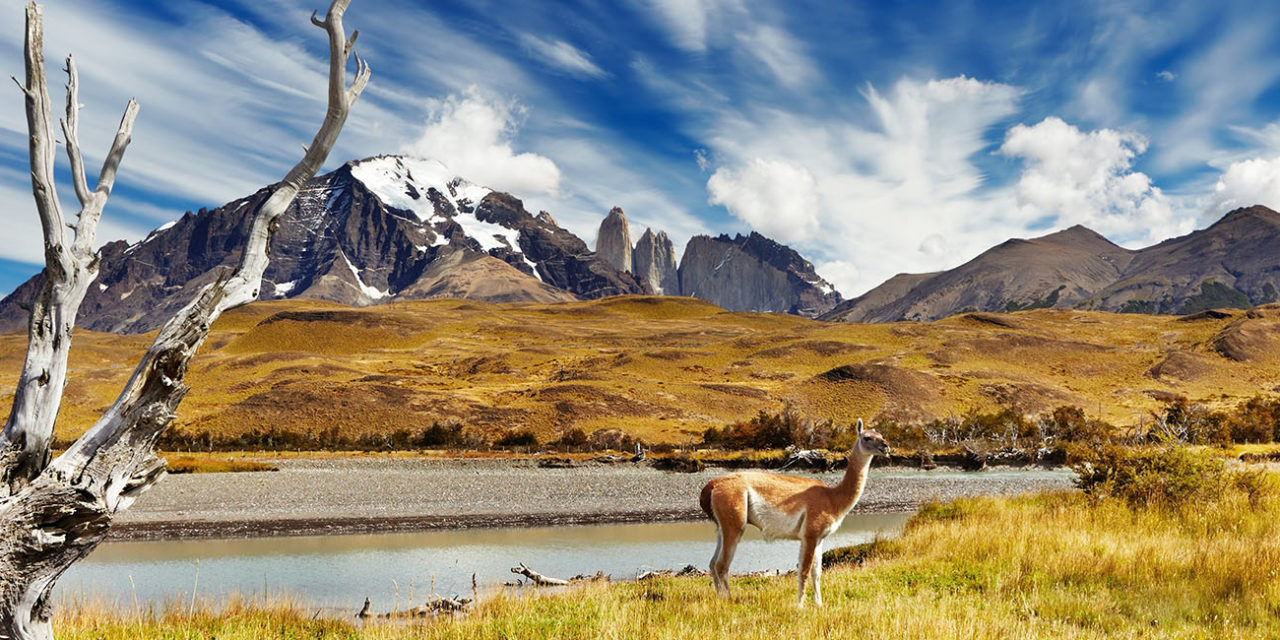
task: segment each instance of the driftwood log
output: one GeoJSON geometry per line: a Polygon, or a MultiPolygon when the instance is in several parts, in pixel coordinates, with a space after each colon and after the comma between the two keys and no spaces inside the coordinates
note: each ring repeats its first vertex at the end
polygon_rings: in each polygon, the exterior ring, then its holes
{"type": "MultiPolygon", "coordinates": [[[[407,618],[420,618],[429,617],[444,613],[459,613],[468,611],[473,600],[457,596],[449,597],[436,596],[428,600],[421,605],[404,611],[398,611],[381,614],[382,618],[394,619],[407,618]]],[[[363,609],[361,613],[366,613],[363,609]]]]}
{"type": "Polygon", "coordinates": [[[372,616],[372,607],[370,598],[366,597],[363,606],[360,611],[355,614],[355,617],[362,619],[368,618],[372,616]]]}
{"type": "Polygon", "coordinates": [[[784,470],[798,465],[802,467],[806,467],[823,471],[830,471],[834,463],[828,457],[826,451],[816,450],[790,450],[787,459],[779,470],[784,470]]]}
{"type": "Polygon", "coordinates": [[[74,193],[81,206],[73,226],[65,221],[54,180],[55,132],[44,67],[42,9],[32,2],[26,6],[25,82],[18,83],[25,99],[33,193],[42,230],[46,260],[43,286],[31,303],[27,354],[14,395],[12,411],[0,437],[0,639],[52,639],[50,594],[59,576],[103,541],[112,519],[164,475],[165,463],[154,454],[154,441],[169,424],[188,389],[184,379],[190,360],[207,335],[211,324],[225,311],[257,299],[268,258],[269,241],[279,219],[300,189],[323,165],[353,105],[370,78],[369,66],[355,56],[357,72],[349,87],[344,76],[357,33],[346,37],[341,20],[350,0],[334,0],[322,21],[313,14],[311,20],[327,33],[329,42],[328,108],[318,132],[299,163],[293,167],[256,212],[237,269],[203,288],[195,299],[164,325],[112,406],[63,454],[52,460],[50,445],[66,379],[67,361],[77,314],[87,289],[97,276],[96,228],[130,138],[138,105],[130,100],[93,190],[88,187],[78,141],[78,80],[75,62],[68,56],[66,114],[60,125],[70,163],[74,193]]]}
{"type": "Polygon", "coordinates": [[[707,572],[693,565],[687,565],[679,571],[668,569],[640,572],[635,579],[637,581],[645,581],[660,577],[699,577],[708,575],[707,572]]]}
{"type": "Polygon", "coordinates": [[[521,562],[517,567],[513,567],[509,570],[514,574],[522,575],[529,579],[531,583],[540,586],[562,586],[570,584],[568,580],[548,577],[530,569],[521,562]]]}

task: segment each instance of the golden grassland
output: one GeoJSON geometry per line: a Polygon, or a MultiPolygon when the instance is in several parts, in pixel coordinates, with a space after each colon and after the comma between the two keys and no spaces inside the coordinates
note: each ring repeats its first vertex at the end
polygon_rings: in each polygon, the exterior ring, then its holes
{"type": "MultiPolygon", "coordinates": [[[[965,314],[934,322],[869,325],[818,322],[788,315],[729,312],[692,298],[631,296],[562,304],[490,304],[461,300],[414,301],[360,309],[307,300],[260,302],[226,313],[216,324],[187,376],[192,389],[179,409],[178,429],[227,436],[272,428],[315,435],[333,429],[347,437],[420,430],[435,422],[457,422],[491,437],[512,430],[529,429],[545,442],[570,429],[618,428],[653,443],[697,441],[704,430],[790,404],[809,417],[843,422],[881,416],[906,421],[1008,407],[1027,414],[1071,403],[1116,424],[1134,423],[1173,393],[1223,405],[1260,393],[1272,393],[1280,382],[1280,306],[1199,319],[1046,309],[1005,314],[965,314]],[[847,364],[843,376],[820,375],[847,364]]],[[[151,337],[78,332],[57,436],[66,440],[86,428],[112,401],[151,337]]],[[[11,389],[21,367],[26,333],[19,331],[0,336],[0,389],[11,389]]]]}
{"type": "Polygon", "coordinates": [[[227,455],[165,454],[164,457],[167,463],[167,471],[172,474],[272,471],[279,470],[275,465],[259,460],[248,460],[227,455]]]}
{"type": "Polygon", "coordinates": [[[235,601],[222,613],[208,606],[174,605],[162,614],[125,615],[94,607],[71,606],[55,620],[61,637],[110,640],[126,638],[358,638],[394,640],[412,638],[973,638],[1085,639],[1090,638],[1263,638],[1280,636],[1280,501],[1272,478],[1264,480],[1265,492],[1228,491],[1220,497],[1172,508],[1135,508],[1120,500],[1067,492],[1004,499],[981,498],[928,507],[910,521],[901,538],[876,542],[862,566],[835,566],[823,577],[825,608],[796,609],[794,578],[733,578],[734,599],[726,603],[715,598],[708,578],[666,578],[608,585],[595,584],[537,595],[504,595],[484,602],[468,615],[411,623],[372,622],[360,629],[346,622],[317,619],[296,604],[235,601]]]}

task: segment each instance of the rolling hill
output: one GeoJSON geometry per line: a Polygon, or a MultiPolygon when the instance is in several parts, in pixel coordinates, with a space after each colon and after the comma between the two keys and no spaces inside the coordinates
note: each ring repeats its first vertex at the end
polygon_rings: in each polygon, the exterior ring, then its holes
{"type": "MultiPolygon", "coordinates": [[[[1001,314],[967,313],[931,323],[859,324],[821,322],[790,315],[730,312],[693,298],[625,296],[583,302],[494,304],[465,300],[408,301],[360,308],[313,300],[262,301],[225,314],[189,370],[190,391],[175,423],[185,431],[230,435],[273,428],[313,434],[335,428],[350,436],[422,429],[437,421],[454,421],[492,436],[528,428],[545,440],[570,429],[618,428],[654,442],[698,441],[703,430],[790,404],[814,419],[889,418],[906,421],[1008,407],[1028,414],[1071,403],[1126,425],[1174,394],[1221,403],[1275,390],[1280,379],[1280,305],[1173,317],[1048,309],[1001,314]]],[[[115,396],[150,336],[78,332],[58,435],[64,439],[87,427],[115,396]]],[[[25,332],[0,334],[0,385],[8,391],[16,380],[25,347],[25,332]]]]}

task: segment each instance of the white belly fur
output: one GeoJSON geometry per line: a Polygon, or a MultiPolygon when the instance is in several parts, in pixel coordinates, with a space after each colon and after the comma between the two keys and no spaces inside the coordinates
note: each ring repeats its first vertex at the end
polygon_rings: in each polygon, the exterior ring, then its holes
{"type": "Polygon", "coordinates": [[[766,540],[787,539],[797,540],[801,539],[805,516],[803,511],[793,514],[788,514],[774,508],[756,495],[754,491],[748,490],[747,499],[747,522],[758,527],[762,532],[766,540]]]}

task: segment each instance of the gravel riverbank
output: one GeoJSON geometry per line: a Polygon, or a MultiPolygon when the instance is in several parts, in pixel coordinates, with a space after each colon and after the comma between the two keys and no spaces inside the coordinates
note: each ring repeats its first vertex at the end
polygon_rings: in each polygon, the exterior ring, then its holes
{"type": "MultiPolygon", "coordinates": [[[[169,475],[117,520],[110,533],[116,539],[159,539],[362,533],[440,529],[696,519],[703,517],[698,505],[698,494],[705,481],[726,471],[717,469],[692,474],[663,472],[632,464],[588,466],[564,469],[539,468],[532,461],[416,459],[363,457],[335,459],[296,459],[273,461],[281,470],[272,472],[169,475]]],[[[890,468],[873,470],[856,512],[911,511],[926,501],[976,495],[1009,495],[1044,489],[1070,488],[1072,474],[1065,470],[992,470],[972,473],[949,470],[924,471],[890,468]]],[[[817,475],[832,484],[841,473],[817,475]]]]}

